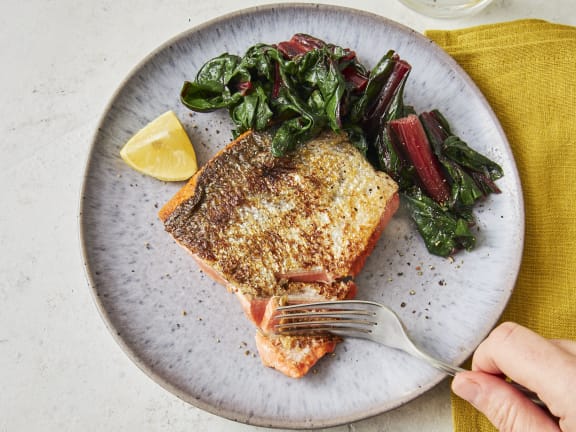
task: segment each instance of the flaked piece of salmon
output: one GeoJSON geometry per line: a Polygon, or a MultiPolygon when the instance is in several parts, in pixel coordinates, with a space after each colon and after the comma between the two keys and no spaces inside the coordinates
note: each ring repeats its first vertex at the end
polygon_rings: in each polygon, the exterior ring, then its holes
{"type": "Polygon", "coordinates": [[[256,343],[259,355],[264,365],[270,367],[274,368],[288,376],[294,378],[300,378],[307,374],[312,367],[324,356],[334,351],[340,339],[332,336],[271,336],[257,331],[256,338],[256,343]]]}
{"type": "Polygon", "coordinates": [[[327,284],[320,282],[290,282],[285,294],[281,296],[274,296],[267,299],[261,305],[266,307],[261,311],[258,322],[253,320],[264,334],[270,334],[274,333],[275,316],[277,308],[282,305],[326,301],[349,300],[355,297],[357,290],[356,283],[352,280],[342,280],[331,284],[327,284]]]}
{"type": "Polygon", "coordinates": [[[316,301],[353,299],[356,293],[356,285],[351,279],[330,284],[318,282],[291,282],[289,292],[282,296],[277,296],[264,300],[260,299],[260,307],[264,307],[261,318],[257,324],[259,330],[256,334],[256,346],[261,359],[264,365],[278,370],[288,376],[294,378],[299,378],[305,375],[315,365],[317,361],[325,355],[333,352],[337,344],[342,339],[338,337],[325,335],[319,336],[279,336],[274,334],[274,326],[277,322],[276,313],[277,309],[280,305],[289,304],[306,303],[316,301]]]}
{"type": "Polygon", "coordinates": [[[357,290],[351,279],[360,271],[399,203],[396,183],[383,172],[377,172],[344,136],[327,133],[302,145],[285,157],[274,157],[270,151],[270,135],[247,132],[238,138],[214,156],[159,212],[166,229],[178,243],[188,250],[207,274],[236,294],[247,316],[261,329],[256,338],[259,351],[265,364],[281,370],[291,376],[299,376],[294,371],[306,371],[324,354],[333,350],[334,339],[329,338],[305,339],[284,343],[269,334],[267,316],[273,308],[272,299],[281,298],[305,301],[352,298],[357,290]]]}

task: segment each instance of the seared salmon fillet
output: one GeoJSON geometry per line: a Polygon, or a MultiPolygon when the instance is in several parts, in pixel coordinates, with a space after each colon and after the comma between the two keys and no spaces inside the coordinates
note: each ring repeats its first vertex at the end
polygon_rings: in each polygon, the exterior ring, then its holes
{"type": "Polygon", "coordinates": [[[270,151],[270,134],[247,132],[217,153],[158,213],[167,230],[178,243],[189,251],[205,272],[237,295],[247,316],[260,328],[256,340],[263,362],[291,376],[302,376],[324,353],[334,350],[335,338],[296,338],[289,343],[266,332],[275,299],[289,302],[353,298],[357,288],[351,280],[361,269],[389,220],[398,208],[399,201],[396,183],[384,173],[375,170],[345,136],[328,132],[299,146],[294,152],[282,157],[274,157],[270,151]]]}

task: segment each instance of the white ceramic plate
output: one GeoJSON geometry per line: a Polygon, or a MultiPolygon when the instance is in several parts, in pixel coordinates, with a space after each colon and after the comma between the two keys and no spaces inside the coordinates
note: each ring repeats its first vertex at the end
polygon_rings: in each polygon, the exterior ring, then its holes
{"type": "Polygon", "coordinates": [[[443,379],[443,374],[402,353],[361,340],[347,340],[303,379],[291,379],[261,365],[254,343],[254,329],[245,317],[235,297],[201,273],[186,251],[177,246],[163,229],[156,212],[181,186],[145,177],[127,167],[119,157],[119,149],[132,134],[169,108],[178,114],[195,145],[200,164],[206,162],[232,136],[226,114],[191,114],[179,103],[179,91],[184,80],[192,79],[203,62],[223,52],[243,54],[246,48],[258,42],[274,43],[288,39],[296,32],[309,33],[327,41],[356,50],[361,61],[371,67],[389,49],[394,49],[414,66],[406,90],[406,99],[420,111],[439,107],[463,139],[501,164],[506,174],[498,183],[503,192],[478,207],[478,247],[471,253],[460,253],[451,260],[430,256],[402,210],[394,217],[358,280],[360,298],[383,302],[398,313],[417,342],[433,354],[457,365],[465,360],[496,322],[506,304],[515,283],[522,252],[524,215],[520,184],[510,149],[494,114],[474,84],[452,59],[422,35],[380,16],[331,6],[293,4],[261,7],[228,15],[186,32],[160,47],[136,67],[113,97],[100,122],[87,165],[80,220],[87,273],[98,306],[113,335],[134,362],[163,387],[195,406],[228,418],[255,425],[296,428],[328,426],[351,422],[390,410],[422,394],[443,379]]]}

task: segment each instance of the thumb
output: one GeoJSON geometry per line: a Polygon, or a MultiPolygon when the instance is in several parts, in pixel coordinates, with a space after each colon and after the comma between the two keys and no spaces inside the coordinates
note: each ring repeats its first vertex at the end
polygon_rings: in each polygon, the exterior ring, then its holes
{"type": "Polygon", "coordinates": [[[457,374],[452,383],[452,389],[455,394],[469,402],[487,417],[490,422],[501,432],[559,432],[560,430],[556,422],[551,418],[540,408],[501,378],[490,374],[474,371],[468,371],[457,374]]]}

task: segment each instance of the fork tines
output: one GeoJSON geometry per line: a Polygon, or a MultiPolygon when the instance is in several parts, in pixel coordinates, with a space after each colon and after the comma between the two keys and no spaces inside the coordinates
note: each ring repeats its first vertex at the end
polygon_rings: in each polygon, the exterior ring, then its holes
{"type": "Polygon", "coordinates": [[[359,301],[333,301],[302,304],[297,304],[279,307],[275,316],[275,333],[282,335],[297,335],[331,333],[344,336],[352,336],[361,337],[372,332],[371,328],[377,324],[374,318],[375,312],[366,309],[376,304],[371,302],[359,301]]]}

